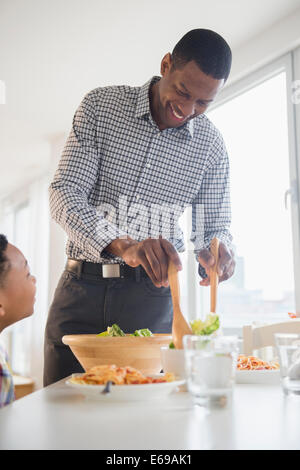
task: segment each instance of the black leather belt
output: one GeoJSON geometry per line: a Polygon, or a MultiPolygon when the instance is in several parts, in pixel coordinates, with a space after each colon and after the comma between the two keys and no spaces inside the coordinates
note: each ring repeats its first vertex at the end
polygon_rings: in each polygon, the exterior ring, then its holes
{"type": "Polygon", "coordinates": [[[148,276],[144,269],[140,266],[134,268],[124,263],[120,264],[109,264],[95,263],[72,259],[68,258],[65,269],[70,272],[74,273],[79,279],[83,273],[85,274],[105,279],[118,278],[126,278],[133,279],[138,281],[141,277],[144,278],[148,276]]]}

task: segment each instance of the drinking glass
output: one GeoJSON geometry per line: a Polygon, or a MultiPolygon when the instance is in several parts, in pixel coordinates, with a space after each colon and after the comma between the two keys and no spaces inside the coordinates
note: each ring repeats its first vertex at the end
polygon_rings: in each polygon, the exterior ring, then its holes
{"type": "Polygon", "coordinates": [[[228,405],[231,401],[235,375],[238,352],[238,338],[235,336],[215,336],[217,337],[186,335],[183,339],[187,380],[187,387],[193,398],[196,405],[211,407],[220,407],[228,405]]]}
{"type": "Polygon", "coordinates": [[[280,367],[281,381],[284,393],[287,395],[300,395],[300,334],[281,334],[277,333],[275,336],[275,341],[280,367]]]}

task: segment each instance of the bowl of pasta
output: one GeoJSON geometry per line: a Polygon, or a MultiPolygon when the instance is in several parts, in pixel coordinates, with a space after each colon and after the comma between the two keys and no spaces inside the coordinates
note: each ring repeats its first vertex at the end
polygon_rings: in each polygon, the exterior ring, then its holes
{"type": "Polygon", "coordinates": [[[236,377],[236,382],[242,384],[280,384],[280,376],[279,363],[276,361],[265,361],[255,356],[247,356],[242,354],[238,356],[237,364],[236,377]]]}
{"type": "Polygon", "coordinates": [[[130,366],[123,367],[119,367],[113,365],[103,365],[93,367],[83,374],[73,374],[72,377],[67,379],[66,384],[87,397],[88,398],[94,398],[106,401],[128,401],[161,399],[171,393],[179,390],[179,386],[183,384],[184,380],[177,377],[172,373],[160,374],[148,376],[140,371],[130,366]]]}
{"type": "Polygon", "coordinates": [[[172,340],[171,335],[165,334],[148,334],[144,336],[143,332],[150,330],[136,330],[142,334],[133,333],[135,334],[111,335],[102,333],[100,334],[85,334],[67,335],[62,338],[62,342],[69,347],[85,371],[95,366],[113,364],[119,367],[131,366],[146,374],[159,374],[162,369],[160,349],[163,346],[167,346],[172,340]]]}

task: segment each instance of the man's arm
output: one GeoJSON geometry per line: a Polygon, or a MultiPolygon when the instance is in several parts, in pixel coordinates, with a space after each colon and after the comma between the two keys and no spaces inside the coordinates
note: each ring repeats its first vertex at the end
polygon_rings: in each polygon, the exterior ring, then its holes
{"type": "Polygon", "coordinates": [[[214,265],[214,260],[209,250],[211,241],[215,236],[220,240],[219,257],[219,280],[222,281],[227,279],[233,275],[235,264],[234,255],[231,243],[232,237],[229,231],[231,220],[230,191],[229,170],[229,161],[227,153],[222,137],[219,133],[210,148],[209,159],[209,167],[205,175],[199,192],[193,203],[193,208],[192,233],[191,240],[194,244],[195,250],[199,264],[199,273],[203,280],[199,283],[202,285],[209,285],[209,273],[210,267],[214,265]]]}
{"type": "Polygon", "coordinates": [[[96,262],[100,260],[102,251],[111,241],[124,234],[117,230],[116,225],[109,222],[105,216],[104,212],[89,204],[88,197],[97,181],[100,165],[100,158],[96,143],[96,119],[95,110],[90,96],[86,95],[75,114],[71,131],[64,148],[54,179],[49,188],[50,198],[50,208],[53,219],[62,226],[71,241],[75,243],[87,257],[91,257],[96,262]]]}

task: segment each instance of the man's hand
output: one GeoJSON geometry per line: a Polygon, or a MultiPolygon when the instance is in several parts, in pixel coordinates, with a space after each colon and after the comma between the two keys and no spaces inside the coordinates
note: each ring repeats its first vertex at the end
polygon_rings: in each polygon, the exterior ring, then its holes
{"type": "Polygon", "coordinates": [[[168,268],[169,260],[173,261],[178,270],[182,270],[182,265],[178,253],[172,244],[168,241],[162,238],[156,239],[149,238],[140,242],[128,238],[115,240],[105,249],[122,258],[125,262],[127,264],[132,267],[142,266],[156,287],[168,287],[168,268]]]}
{"type": "MultiPolygon", "coordinates": [[[[219,277],[219,282],[229,279],[233,275],[235,267],[235,263],[234,254],[232,250],[226,247],[224,243],[220,242],[219,247],[219,257],[218,268],[217,272],[219,277]]],[[[205,270],[208,277],[199,282],[201,286],[206,286],[210,285],[210,269],[214,266],[215,262],[215,258],[208,249],[204,249],[200,251],[198,256],[198,260],[201,265],[205,270]]]]}

